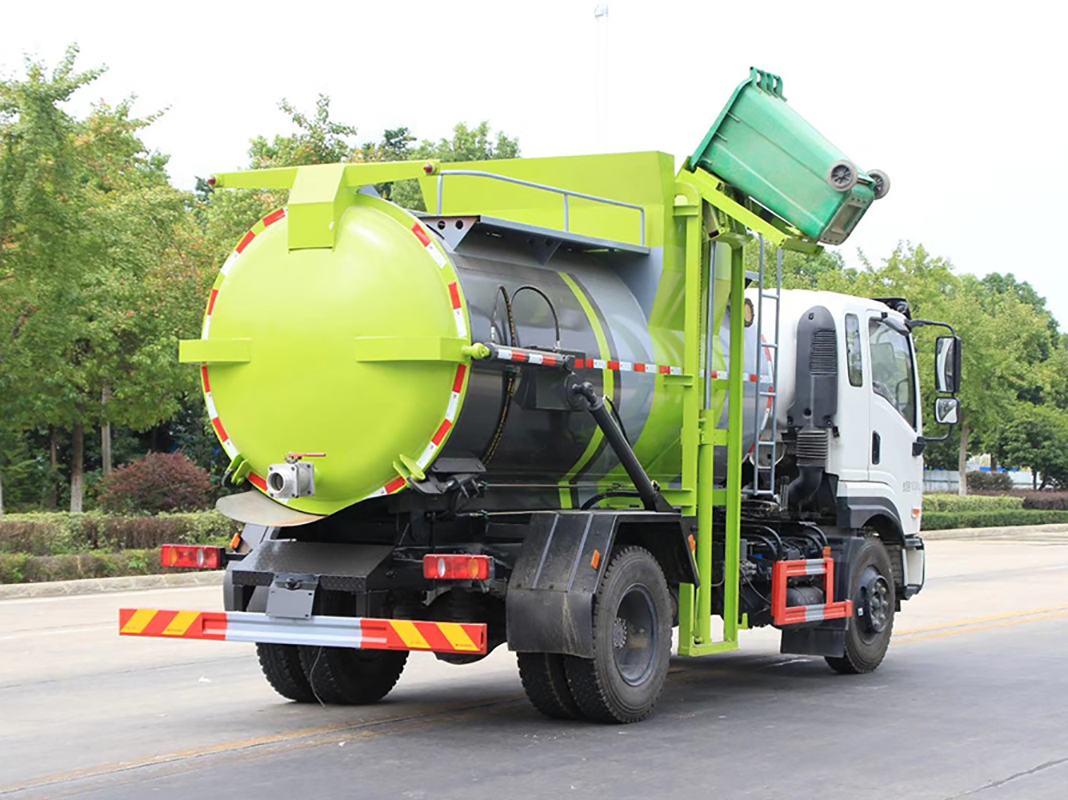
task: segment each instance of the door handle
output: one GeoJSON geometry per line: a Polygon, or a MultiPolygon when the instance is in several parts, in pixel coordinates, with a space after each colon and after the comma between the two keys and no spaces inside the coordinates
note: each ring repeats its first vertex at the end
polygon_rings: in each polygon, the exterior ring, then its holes
{"type": "Polygon", "coordinates": [[[873,465],[877,465],[880,463],[881,451],[881,439],[879,434],[873,431],[872,436],[872,452],[871,459],[873,465]]]}

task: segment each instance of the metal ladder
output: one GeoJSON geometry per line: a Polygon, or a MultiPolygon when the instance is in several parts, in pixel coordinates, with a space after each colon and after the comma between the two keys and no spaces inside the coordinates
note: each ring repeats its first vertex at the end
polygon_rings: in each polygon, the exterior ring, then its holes
{"type": "Polygon", "coordinates": [[[775,497],[777,449],[777,393],[780,358],[779,353],[783,256],[782,248],[777,248],[775,292],[765,291],[765,238],[759,235],[759,270],[755,277],[757,282],[758,296],[756,315],[756,350],[753,362],[756,371],[757,399],[754,410],[753,429],[757,432],[753,452],[753,480],[751,485],[743,488],[743,494],[750,497],[775,497]],[[764,342],[764,299],[775,301],[773,342],[764,342]],[[760,347],[772,351],[773,361],[770,385],[764,377],[761,367],[760,347]],[[764,399],[770,400],[771,428],[771,440],[767,441],[761,439],[764,399]],[[769,466],[761,467],[761,456],[763,452],[770,452],[769,466]],[[761,478],[767,475],[766,489],[761,478]]]}

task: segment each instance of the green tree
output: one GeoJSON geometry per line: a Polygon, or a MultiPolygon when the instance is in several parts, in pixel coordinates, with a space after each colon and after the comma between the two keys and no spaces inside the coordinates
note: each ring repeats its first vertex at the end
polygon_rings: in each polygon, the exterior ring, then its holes
{"type": "Polygon", "coordinates": [[[1034,487],[1044,489],[1050,482],[1059,487],[1068,486],[1068,414],[1060,409],[1044,406],[1037,406],[1024,403],[1020,406],[1007,424],[997,432],[995,447],[1004,466],[1030,468],[1035,482],[1034,487]],[[1041,474],[1041,484],[1036,483],[1041,474]]]}

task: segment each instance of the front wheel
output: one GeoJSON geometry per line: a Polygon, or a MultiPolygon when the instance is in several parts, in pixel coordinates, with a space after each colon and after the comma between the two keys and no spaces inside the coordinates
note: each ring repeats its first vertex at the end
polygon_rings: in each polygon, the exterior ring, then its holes
{"type": "Polygon", "coordinates": [[[587,719],[608,723],[629,723],[642,720],[651,713],[663,689],[670,657],[672,612],[669,591],[661,568],[649,551],[639,547],[627,547],[614,555],[595,598],[594,625],[594,658],[587,659],[570,656],[564,658],[567,680],[576,705],[587,719]]]}
{"type": "Polygon", "coordinates": [[[854,613],[845,635],[845,651],[842,657],[824,657],[828,664],[839,673],[848,674],[870,673],[880,665],[886,653],[892,634],[896,603],[895,588],[889,556],[882,542],[876,538],[867,538],[856,554],[851,571],[850,594],[854,604],[854,613]]]}

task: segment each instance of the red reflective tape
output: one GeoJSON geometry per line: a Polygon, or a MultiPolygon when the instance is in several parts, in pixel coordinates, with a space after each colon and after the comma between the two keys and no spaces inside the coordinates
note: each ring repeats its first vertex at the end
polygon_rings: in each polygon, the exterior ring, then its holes
{"type": "Polygon", "coordinates": [[[205,393],[210,393],[211,389],[208,374],[208,368],[205,363],[201,368],[201,373],[203,386],[205,393]]]}
{"type": "Polygon", "coordinates": [[[446,419],[443,422],[431,440],[435,446],[439,446],[444,439],[448,432],[452,428],[452,423],[446,419]]]}
{"type": "Polygon", "coordinates": [[[464,380],[466,373],[466,365],[460,364],[457,370],[452,390],[455,393],[459,394],[462,389],[464,380]]]}
{"type": "Polygon", "coordinates": [[[211,421],[213,425],[221,440],[225,441],[228,437],[223,426],[219,417],[214,417],[211,421]]]}
{"type": "Polygon", "coordinates": [[[557,358],[554,356],[543,356],[543,365],[548,366],[557,366],[557,358]]]}
{"type": "Polygon", "coordinates": [[[280,220],[285,216],[285,209],[279,209],[264,218],[263,222],[265,227],[267,227],[280,220]]]}
{"type": "Polygon", "coordinates": [[[199,618],[188,630],[185,635],[188,638],[225,640],[228,621],[226,612],[202,612],[199,618]]]}
{"type": "Polygon", "coordinates": [[[139,635],[146,636],[162,636],[163,632],[170,624],[178,613],[177,611],[164,611],[160,610],[142,631],[139,635]]]}
{"type": "Polygon", "coordinates": [[[399,634],[393,627],[390,620],[360,619],[359,626],[361,637],[361,648],[366,649],[406,651],[409,649],[399,634]]]}
{"type": "Polygon", "coordinates": [[[414,625],[416,629],[423,637],[426,641],[431,651],[438,652],[457,652],[450,640],[443,633],[436,623],[416,621],[414,625]]]}
{"type": "Polygon", "coordinates": [[[265,479],[256,473],[250,473],[248,480],[256,487],[263,491],[267,491],[267,487],[265,479]]]}
{"type": "Polygon", "coordinates": [[[241,241],[236,248],[236,251],[239,255],[257,235],[254,232],[250,230],[241,241]]]}
{"type": "Polygon", "coordinates": [[[216,289],[212,289],[209,297],[209,301],[207,310],[206,315],[210,317],[213,312],[214,307],[219,291],[216,289]]]}
{"type": "Polygon", "coordinates": [[[633,366],[633,371],[643,373],[646,371],[646,367],[644,363],[635,363],[633,366]]]}
{"type": "Polygon", "coordinates": [[[524,362],[528,361],[528,354],[520,351],[512,351],[512,355],[511,360],[514,362],[524,362]]]}
{"type": "Polygon", "coordinates": [[[431,242],[429,236],[423,228],[422,225],[417,222],[412,227],[413,232],[423,245],[425,247],[430,246],[431,242]]]}
{"type": "Polygon", "coordinates": [[[668,366],[659,366],[659,373],[665,375],[671,374],[670,373],[670,367],[668,366]]]}
{"type": "Polygon", "coordinates": [[[619,371],[620,367],[620,361],[607,361],[607,369],[614,371],[619,371]]]}
{"type": "Polygon", "coordinates": [[[487,634],[487,626],[484,624],[467,624],[461,623],[461,627],[475,645],[479,648],[479,652],[485,653],[487,650],[487,644],[486,640],[487,634]]]}
{"type": "Polygon", "coordinates": [[[403,488],[406,484],[406,479],[399,477],[383,486],[387,494],[391,494],[396,492],[403,488]]]}
{"type": "Polygon", "coordinates": [[[448,285],[452,307],[455,310],[461,308],[461,304],[457,282],[453,282],[448,285]]]}

